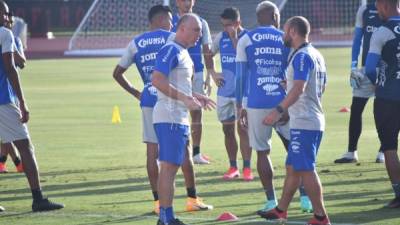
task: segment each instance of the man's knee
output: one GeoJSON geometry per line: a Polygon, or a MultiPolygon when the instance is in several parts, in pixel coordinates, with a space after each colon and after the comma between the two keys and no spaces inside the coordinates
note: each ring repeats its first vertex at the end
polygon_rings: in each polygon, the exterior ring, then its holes
{"type": "Polygon", "coordinates": [[[151,143],[147,143],[147,158],[149,159],[156,160],[158,157],[158,144],[151,143]]]}
{"type": "Polygon", "coordinates": [[[223,131],[225,136],[230,137],[235,137],[235,131],[234,131],[235,129],[234,124],[226,123],[227,124],[223,124],[223,131]]]}
{"type": "Polygon", "coordinates": [[[19,150],[17,151],[23,152],[21,153],[27,152],[33,155],[34,153],[34,147],[30,141],[29,139],[21,139],[23,140],[18,140],[13,142],[16,147],[19,150]]]}

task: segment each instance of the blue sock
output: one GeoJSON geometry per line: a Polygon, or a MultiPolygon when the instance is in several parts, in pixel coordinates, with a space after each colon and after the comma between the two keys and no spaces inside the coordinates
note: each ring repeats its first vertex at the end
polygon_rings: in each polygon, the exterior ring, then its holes
{"type": "Polygon", "coordinates": [[[270,189],[272,190],[267,190],[265,191],[268,202],[269,201],[277,199],[275,197],[275,193],[274,189],[270,189]]]}
{"type": "Polygon", "coordinates": [[[303,185],[302,184],[299,188],[300,196],[307,196],[306,191],[305,193],[305,189],[303,185]]]}
{"type": "Polygon", "coordinates": [[[171,207],[166,208],[160,207],[160,218],[161,222],[162,222],[166,224],[173,220],[175,218],[173,210],[173,208],[171,207]]]}
{"type": "Polygon", "coordinates": [[[230,163],[230,167],[237,168],[237,161],[235,160],[230,160],[229,163],[230,163]]]}
{"type": "Polygon", "coordinates": [[[399,198],[400,196],[400,183],[395,183],[391,185],[393,186],[392,187],[395,194],[396,198],[399,198]]]}
{"type": "Polygon", "coordinates": [[[250,168],[251,166],[251,161],[249,160],[243,160],[243,168],[250,168]]]}

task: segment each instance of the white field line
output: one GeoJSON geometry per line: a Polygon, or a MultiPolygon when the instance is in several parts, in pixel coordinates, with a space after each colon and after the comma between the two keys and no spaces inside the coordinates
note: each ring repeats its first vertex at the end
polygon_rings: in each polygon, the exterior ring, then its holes
{"type": "MultiPolygon", "coordinates": [[[[25,217],[29,216],[30,217],[36,217],[43,216],[58,217],[62,216],[67,217],[93,218],[104,218],[125,219],[129,219],[129,218],[137,220],[147,220],[151,219],[155,221],[158,219],[158,216],[144,215],[137,215],[109,214],[101,213],[103,214],[85,213],[68,213],[57,211],[59,212],[52,212],[32,213],[22,215],[25,217]]],[[[177,216],[184,221],[213,221],[217,222],[215,218],[196,217],[190,216],[177,216]]],[[[277,221],[268,221],[264,219],[260,218],[254,219],[253,217],[248,219],[240,219],[233,223],[254,222],[262,222],[276,225],[277,221]]],[[[288,220],[283,224],[305,224],[307,221],[298,221],[288,220]]],[[[21,213],[15,212],[6,212],[1,213],[0,215],[13,215],[17,216],[21,213]]],[[[357,225],[350,223],[331,223],[334,225],[357,225]]]]}

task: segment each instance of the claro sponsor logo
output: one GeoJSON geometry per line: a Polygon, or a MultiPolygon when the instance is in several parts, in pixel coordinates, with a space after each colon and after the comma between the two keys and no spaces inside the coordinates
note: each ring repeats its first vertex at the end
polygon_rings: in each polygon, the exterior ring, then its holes
{"type": "Polygon", "coordinates": [[[374,26],[366,26],[366,30],[368,33],[372,33],[376,31],[378,28],[374,26]]]}
{"type": "Polygon", "coordinates": [[[224,63],[234,63],[235,61],[235,57],[231,56],[233,57],[227,56],[222,56],[221,58],[221,62],[224,63]]]}

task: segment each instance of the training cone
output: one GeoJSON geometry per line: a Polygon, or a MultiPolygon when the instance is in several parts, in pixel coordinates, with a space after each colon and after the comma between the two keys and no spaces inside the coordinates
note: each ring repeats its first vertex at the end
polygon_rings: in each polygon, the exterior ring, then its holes
{"type": "Polygon", "coordinates": [[[114,106],[112,114],[112,122],[113,124],[117,124],[121,123],[120,111],[118,106],[114,106]]]}
{"type": "Polygon", "coordinates": [[[226,212],[222,213],[219,217],[218,215],[217,221],[238,221],[239,219],[238,217],[233,214],[229,212],[226,212]]]}
{"type": "Polygon", "coordinates": [[[350,108],[346,107],[343,107],[338,111],[344,113],[350,112],[350,108]]]}

